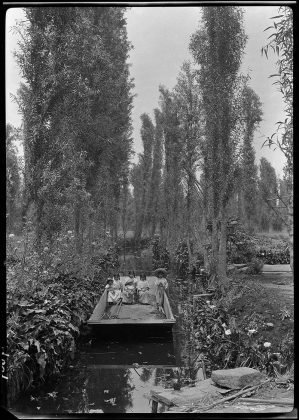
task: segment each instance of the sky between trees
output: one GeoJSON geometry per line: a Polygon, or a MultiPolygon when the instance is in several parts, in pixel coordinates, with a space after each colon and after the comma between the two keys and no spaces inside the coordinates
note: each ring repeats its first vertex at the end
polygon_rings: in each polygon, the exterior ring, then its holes
{"type": "MultiPolygon", "coordinates": [[[[140,115],[145,112],[153,116],[153,109],[158,106],[159,93],[158,88],[161,83],[171,90],[174,86],[181,66],[185,60],[192,60],[188,47],[191,35],[200,25],[200,7],[145,7],[133,7],[127,11],[127,23],[128,37],[134,48],[130,53],[131,75],[134,79],[135,87],[134,91],[136,95],[132,115],[134,146],[136,153],[133,160],[137,161],[138,153],[142,152],[140,133],[141,124],[140,115]]],[[[248,38],[242,65],[242,71],[250,74],[251,78],[249,84],[260,97],[263,107],[263,120],[255,135],[254,142],[257,162],[263,155],[269,160],[279,175],[282,175],[282,168],[284,164],[284,159],[281,153],[277,150],[261,147],[266,137],[271,135],[275,129],[275,123],[283,118],[283,110],[284,106],[281,96],[268,75],[276,73],[275,63],[278,58],[270,53],[268,61],[261,53],[261,49],[267,42],[268,33],[263,31],[271,24],[271,17],[277,15],[277,7],[271,6],[248,6],[243,8],[245,10],[244,25],[248,38]]],[[[10,98],[10,94],[15,94],[19,86],[21,80],[13,54],[13,50],[17,48],[18,36],[11,29],[15,22],[23,16],[22,9],[12,8],[7,11],[6,22],[6,121],[17,127],[21,125],[21,117],[18,113],[17,106],[10,98]]]]}

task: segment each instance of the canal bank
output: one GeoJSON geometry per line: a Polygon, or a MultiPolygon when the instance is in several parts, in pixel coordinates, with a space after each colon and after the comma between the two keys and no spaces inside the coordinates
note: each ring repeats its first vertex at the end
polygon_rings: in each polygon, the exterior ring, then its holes
{"type": "MultiPolygon", "coordinates": [[[[228,323],[224,329],[221,318],[219,328],[215,329],[215,320],[218,316],[217,308],[218,302],[204,301],[198,309],[196,321],[186,309],[193,305],[192,295],[197,291],[190,291],[193,286],[178,279],[169,280],[170,285],[169,298],[176,321],[171,338],[152,336],[145,340],[135,336],[122,334],[121,337],[113,337],[106,342],[100,334],[89,333],[81,337],[81,343],[70,367],[57,381],[47,382],[46,386],[31,391],[18,400],[11,409],[29,414],[96,413],[145,413],[152,412],[148,396],[153,389],[159,388],[172,390],[179,374],[183,386],[193,386],[194,375],[197,367],[195,356],[201,353],[208,352],[217,346],[226,354],[230,354],[229,337],[224,331],[234,332],[233,326],[228,323]],[[215,337],[204,329],[204,336],[212,339],[201,352],[199,339],[196,335],[201,324],[194,325],[199,320],[205,321],[205,325],[214,329],[215,337]],[[221,343],[229,343],[226,347],[221,347],[221,343]]],[[[257,360],[263,370],[272,366],[270,357],[276,350],[277,343],[274,348],[264,347],[263,343],[274,343],[276,328],[292,330],[292,320],[288,318],[278,321],[277,316],[280,309],[275,299],[269,300],[269,290],[262,286],[263,277],[242,276],[242,283],[238,282],[243,291],[243,295],[232,302],[234,309],[240,310],[240,303],[246,299],[243,313],[239,312],[238,322],[244,321],[255,322],[261,335],[261,350],[256,350],[257,360]],[[257,311],[262,304],[266,316],[271,318],[263,320],[257,311]],[[248,310],[252,311],[252,317],[248,318],[248,310]],[[267,321],[273,320],[272,324],[267,321]]],[[[210,369],[215,369],[219,359],[215,351],[210,360],[204,359],[209,379],[210,369]]],[[[256,339],[253,335],[251,344],[246,345],[246,351],[254,352],[256,339]]],[[[292,352],[291,343],[284,347],[284,352],[292,352]]],[[[229,307],[223,315],[230,315],[229,307]]],[[[247,334],[246,328],[241,334],[247,334]]],[[[222,356],[222,368],[225,361],[222,356]]],[[[232,289],[237,294],[238,289],[232,289]]],[[[288,277],[284,281],[291,281],[288,277]]]]}

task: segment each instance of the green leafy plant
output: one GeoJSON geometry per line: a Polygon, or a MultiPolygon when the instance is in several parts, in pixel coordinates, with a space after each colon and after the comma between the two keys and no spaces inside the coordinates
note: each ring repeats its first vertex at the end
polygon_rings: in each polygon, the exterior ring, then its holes
{"type": "Polygon", "coordinates": [[[168,250],[166,248],[161,242],[159,237],[155,237],[152,243],[153,261],[153,268],[155,269],[161,267],[168,269],[170,265],[170,258],[168,250]]]}
{"type": "Polygon", "coordinates": [[[8,237],[7,256],[7,352],[10,356],[8,361],[9,393],[9,398],[14,399],[19,392],[51,376],[59,374],[75,356],[76,342],[79,336],[79,331],[92,311],[104,288],[105,279],[108,273],[118,267],[118,249],[112,245],[105,253],[101,247],[101,252],[97,258],[97,251],[89,255],[78,256],[74,251],[72,233],[68,233],[57,238],[56,247],[49,253],[50,245],[44,247],[43,252],[37,253],[34,249],[34,236],[31,232],[29,223],[22,240],[12,236],[8,237]]]}
{"type": "Polygon", "coordinates": [[[176,270],[177,274],[180,278],[186,278],[188,274],[189,268],[189,258],[188,249],[187,245],[185,241],[181,241],[178,246],[175,255],[176,270]]]}
{"type": "Polygon", "coordinates": [[[248,273],[251,274],[259,274],[262,272],[263,264],[264,266],[263,260],[262,260],[258,258],[253,258],[250,263],[248,269],[248,273]]]}

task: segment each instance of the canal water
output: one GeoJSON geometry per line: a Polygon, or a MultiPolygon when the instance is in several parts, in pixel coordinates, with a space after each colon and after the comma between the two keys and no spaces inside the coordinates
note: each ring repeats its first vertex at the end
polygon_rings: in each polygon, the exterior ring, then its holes
{"type": "Polygon", "coordinates": [[[170,386],[171,379],[175,377],[177,368],[180,364],[179,350],[176,346],[172,336],[167,338],[159,337],[149,337],[145,339],[125,340],[117,341],[117,336],[114,341],[110,339],[105,341],[94,338],[82,346],[73,363],[64,375],[56,381],[32,391],[18,400],[10,409],[14,412],[21,413],[26,416],[31,414],[48,415],[74,413],[151,413],[151,406],[148,396],[153,387],[160,386],[165,388],[170,386]]]}
{"type": "MultiPolygon", "coordinates": [[[[171,380],[176,378],[177,372],[182,366],[183,340],[184,333],[181,329],[180,324],[179,306],[176,299],[169,296],[173,312],[177,321],[171,334],[166,336],[154,334],[150,337],[120,337],[116,336],[111,339],[103,339],[100,334],[94,333],[84,338],[84,342],[79,347],[74,361],[67,371],[57,380],[48,382],[43,386],[32,390],[17,401],[9,408],[15,413],[21,413],[25,417],[31,414],[36,415],[52,415],[72,413],[151,413],[151,405],[148,397],[152,388],[159,386],[165,388],[171,387],[171,380]]],[[[133,269],[138,268],[134,262],[133,269]]]]}

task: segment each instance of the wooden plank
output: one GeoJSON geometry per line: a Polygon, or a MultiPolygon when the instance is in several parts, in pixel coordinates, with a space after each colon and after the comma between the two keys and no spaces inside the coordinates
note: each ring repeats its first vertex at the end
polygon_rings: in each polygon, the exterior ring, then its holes
{"type": "Polygon", "coordinates": [[[153,413],[157,413],[158,407],[158,402],[154,400],[152,400],[152,408],[151,412],[153,413]]]}
{"type": "Polygon", "coordinates": [[[94,370],[101,369],[128,369],[133,368],[137,369],[141,368],[158,369],[170,369],[178,367],[175,365],[154,365],[142,364],[138,364],[138,366],[132,364],[124,365],[108,365],[102,364],[87,364],[87,368],[90,369],[96,369],[94,370]]]}
{"type": "Polygon", "coordinates": [[[138,324],[151,325],[157,324],[162,325],[168,325],[176,323],[175,319],[151,319],[145,320],[123,319],[105,319],[95,320],[91,319],[87,321],[87,324],[92,325],[140,325],[138,324]]]}
{"type": "Polygon", "coordinates": [[[259,384],[248,388],[247,386],[235,394],[229,396],[216,401],[210,405],[204,408],[202,411],[206,411],[210,409],[219,404],[221,404],[227,401],[229,401],[249,392],[260,387],[261,386],[269,382],[270,382],[271,379],[267,379],[259,384]]]}
{"type": "Polygon", "coordinates": [[[170,400],[165,397],[162,396],[156,392],[151,390],[150,393],[150,399],[159,402],[157,403],[162,403],[169,407],[176,405],[170,400]]]}
{"type": "Polygon", "coordinates": [[[167,319],[176,321],[175,320],[175,319],[172,312],[168,297],[166,293],[167,292],[164,292],[163,305],[163,309],[167,318],[167,319]]]}
{"type": "Polygon", "coordinates": [[[263,269],[262,267],[262,272],[292,272],[291,268],[289,264],[278,264],[274,265],[264,264],[263,269]]]}
{"type": "Polygon", "coordinates": [[[270,405],[268,404],[279,405],[294,405],[294,399],[275,399],[271,400],[251,398],[245,398],[242,397],[237,400],[239,402],[246,402],[252,404],[263,404],[270,405]]]}
{"type": "Polygon", "coordinates": [[[104,290],[104,291],[100,299],[87,323],[89,323],[92,321],[96,321],[100,320],[106,308],[107,302],[107,290],[104,290]]]}

